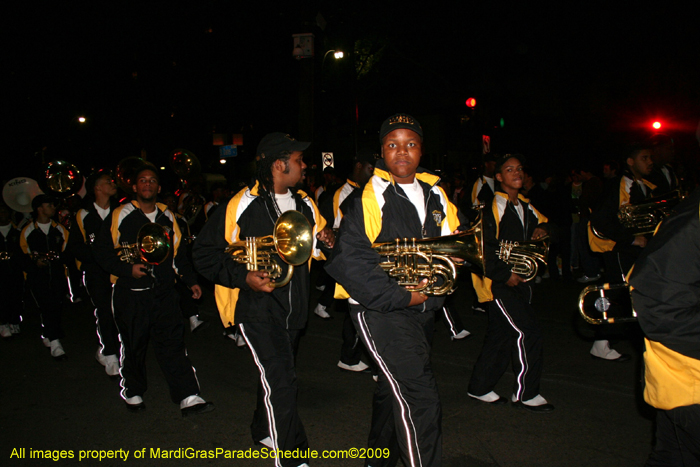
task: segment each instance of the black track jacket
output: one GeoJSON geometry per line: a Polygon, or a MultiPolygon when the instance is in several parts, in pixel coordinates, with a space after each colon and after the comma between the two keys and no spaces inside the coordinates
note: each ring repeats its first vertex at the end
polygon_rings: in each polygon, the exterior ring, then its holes
{"type": "Polygon", "coordinates": [[[519,194],[519,202],[523,207],[525,222],[521,222],[515,207],[510,201],[507,194],[497,189],[491,204],[486,206],[482,211],[484,246],[485,278],[473,275],[473,282],[480,302],[485,302],[500,298],[519,297],[530,301],[531,289],[527,283],[521,283],[515,287],[511,287],[506,284],[511,275],[512,266],[498,258],[499,242],[503,240],[512,241],[529,241],[534,231],[538,226],[548,230],[546,224],[549,220],[530,204],[528,199],[519,194]]]}
{"type": "Polygon", "coordinates": [[[155,223],[163,226],[170,235],[171,247],[168,257],[153,269],[153,277],[149,274],[139,279],[135,279],[132,275],[132,264],[120,260],[116,248],[120,248],[122,241],[131,244],[136,243],[139,230],[144,225],[150,223],[149,219],[139,208],[138,201],[132,201],[113,210],[110,216],[106,218],[94,246],[95,259],[106,271],[112,275],[112,281],[116,286],[137,290],[150,289],[156,287],[174,287],[174,282],[177,274],[189,286],[197,284],[196,276],[186,254],[179,254],[182,239],[182,235],[173,214],[164,204],[158,203],[155,223]]]}
{"type": "MultiPolygon", "coordinates": [[[[325,269],[341,285],[336,290],[336,298],[346,298],[351,297],[367,309],[385,313],[406,308],[411,300],[411,292],[401,286],[379,266],[380,255],[371,248],[372,243],[390,242],[398,238],[425,238],[449,235],[459,227],[457,209],[448,199],[444,191],[437,184],[440,178],[418,166],[416,176],[423,190],[426,214],[424,226],[422,225],[415,207],[387,170],[383,160],[378,160],[375,166],[374,174],[364,188],[361,196],[347,198],[353,200],[340,225],[340,233],[325,269]]],[[[425,303],[415,307],[416,311],[436,309],[444,303],[444,297],[430,297],[425,303]]]]}
{"type": "MultiPolygon", "coordinates": [[[[200,232],[194,244],[192,255],[195,267],[200,274],[216,284],[215,295],[221,319],[225,327],[248,322],[265,322],[274,323],[287,329],[301,329],[305,327],[308,315],[308,305],[310,285],[308,264],[296,266],[290,283],[271,292],[255,292],[245,283],[248,272],[246,265],[235,261],[224,251],[230,244],[251,237],[263,237],[272,234],[278,215],[268,196],[262,196],[258,181],[253,187],[243,189],[230,200],[225,209],[221,207],[215,211],[200,232]]],[[[316,234],[325,227],[325,222],[314,202],[302,191],[292,191],[297,210],[305,216],[312,227],[313,243],[312,258],[325,259],[316,240],[316,234]]],[[[280,264],[285,272],[288,266],[279,259],[280,264]]]]}

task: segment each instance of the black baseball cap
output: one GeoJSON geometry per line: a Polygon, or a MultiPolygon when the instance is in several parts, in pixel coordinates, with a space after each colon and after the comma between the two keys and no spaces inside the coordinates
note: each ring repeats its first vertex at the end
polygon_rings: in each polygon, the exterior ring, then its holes
{"type": "Polygon", "coordinates": [[[275,132],[264,135],[257,148],[257,155],[262,158],[271,157],[276,157],[285,152],[305,151],[309,147],[311,143],[298,141],[289,135],[281,132],[275,132]]]}
{"type": "Polygon", "coordinates": [[[413,131],[419,135],[422,141],[423,137],[423,131],[419,122],[409,114],[403,113],[398,113],[386,119],[382,124],[380,128],[380,142],[383,142],[384,137],[391,132],[397,129],[408,129],[413,131]]]}
{"type": "Polygon", "coordinates": [[[44,203],[51,203],[56,204],[57,200],[53,197],[49,195],[45,194],[40,194],[36,196],[32,199],[32,201],[31,206],[34,211],[44,203]]]}

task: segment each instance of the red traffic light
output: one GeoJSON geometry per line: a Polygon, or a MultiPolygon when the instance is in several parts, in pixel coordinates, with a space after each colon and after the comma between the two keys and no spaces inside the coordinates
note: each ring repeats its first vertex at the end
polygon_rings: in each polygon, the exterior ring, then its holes
{"type": "Polygon", "coordinates": [[[662,125],[660,121],[655,121],[652,123],[652,127],[656,130],[658,130],[660,129],[662,125]]]}
{"type": "Polygon", "coordinates": [[[471,108],[475,108],[476,106],[476,99],[472,97],[470,97],[465,102],[467,107],[471,108]]]}

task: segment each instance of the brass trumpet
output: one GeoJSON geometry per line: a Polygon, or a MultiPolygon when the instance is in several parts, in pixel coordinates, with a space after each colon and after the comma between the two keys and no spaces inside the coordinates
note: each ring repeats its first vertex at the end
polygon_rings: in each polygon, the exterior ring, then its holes
{"type": "Polygon", "coordinates": [[[34,261],[40,260],[49,261],[56,261],[60,259],[60,253],[53,251],[47,252],[33,252],[29,253],[30,259],[34,261]]]}
{"type": "Polygon", "coordinates": [[[170,250],[170,237],[163,226],[155,223],[149,223],[142,226],[137,235],[137,242],[133,244],[122,242],[120,247],[116,248],[121,261],[127,262],[134,265],[138,259],[149,265],[157,265],[161,263],[168,257],[170,250]]]}
{"type": "Polygon", "coordinates": [[[304,215],[297,211],[292,210],[284,213],[278,218],[275,224],[272,235],[261,237],[249,237],[244,240],[232,243],[225,250],[237,263],[246,263],[248,271],[266,271],[270,279],[274,280],[282,276],[282,267],[273,257],[276,253],[283,261],[289,265],[285,276],[281,281],[270,282],[270,286],[276,288],[285,286],[292,278],[295,266],[301,265],[310,259],[313,243],[312,228],[304,215]]]}
{"type": "Polygon", "coordinates": [[[421,239],[397,239],[393,242],[376,243],[371,246],[385,259],[378,264],[392,277],[398,278],[399,285],[413,287],[413,291],[422,292],[428,295],[439,296],[451,294],[455,289],[455,284],[457,273],[457,265],[453,258],[463,259],[472,272],[484,276],[483,243],[483,233],[481,219],[470,230],[454,235],[421,239]],[[423,286],[418,285],[426,278],[428,282],[423,286]]]}
{"type": "Polygon", "coordinates": [[[0,251],[0,261],[6,261],[11,259],[11,255],[9,252],[5,251],[0,251]]]}
{"type": "Polygon", "coordinates": [[[585,287],[579,295],[579,311],[584,320],[591,324],[633,322],[637,320],[637,315],[632,305],[629,286],[627,282],[615,284],[592,285],[585,287]],[[598,294],[592,302],[592,307],[603,317],[597,318],[592,316],[589,310],[591,304],[591,300],[586,300],[587,296],[593,293],[598,294]],[[609,316],[609,313],[617,315],[625,313],[629,313],[631,309],[631,316],[615,317],[617,316],[609,316]]]}
{"type": "Polygon", "coordinates": [[[525,241],[521,242],[515,241],[501,241],[499,245],[498,258],[507,263],[513,265],[512,272],[522,276],[526,282],[532,279],[537,275],[539,262],[546,265],[549,248],[549,237],[545,236],[537,240],[525,241]]]}

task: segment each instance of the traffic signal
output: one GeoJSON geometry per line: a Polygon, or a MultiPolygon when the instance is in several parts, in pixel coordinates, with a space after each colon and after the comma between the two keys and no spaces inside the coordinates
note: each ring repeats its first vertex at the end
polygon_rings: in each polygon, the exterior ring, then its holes
{"type": "Polygon", "coordinates": [[[652,127],[656,130],[660,130],[662,126],[661,122],[657,120],[652,123],[652,127]]]}
{"type": "Polygon", "coordinates": [[[471,97],[466,100],[466,106],[472,109],[476,107],[476,99],[472,97],[471,97]]]}

